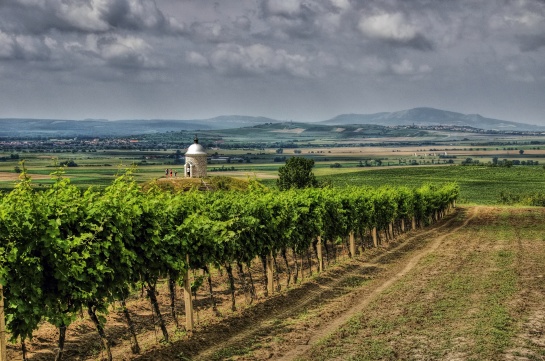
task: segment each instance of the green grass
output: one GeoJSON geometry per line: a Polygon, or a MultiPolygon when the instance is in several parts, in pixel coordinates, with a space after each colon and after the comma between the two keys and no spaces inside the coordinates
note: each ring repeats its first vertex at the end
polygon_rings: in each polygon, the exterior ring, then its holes
{"type": "Polygon", "coordinates": [[[459,202],[469,204],[498,204],[501,191],[519,194],[529,194],[537,191],[545,193],[545,172],[541,166],[532,167],[526,166],[507,168],[499,168],[476,166],[451,166],[427,167],[413,166],[415,167],[374,169],[359,172],[330,175],[318,177],[320,181],[329,182],[335,186],[357,186],[364,185],[377,187],[383,185],[417,187],[425,183],[439,183],[455,181],[460,185],[460,195],[459,202]]]}
{"type": "MultiPolygon", "coordinates": [[[[545,251],[541,235],[545,230],[545,226],[540,220],[544,212],[538,208],[528,208],[522,211],[514,207],[507,207],[479,218],[448,238],[440,249],[422,260],[417,267],[374,300],[365,311],[351,318],[343,327],[324,339],[300,360],[328,360],[335,359],[358,360],[442,359],[496,360],[519,345],[522,323],[533,311],[517,306],[517,300],[523,299],[530,304],[542,301],[538,293],[530,297],[523,292],[532,286],[542,290],[544,285],[527,276],[544,272],[543,259],[545,251]],[[537,250],[530,253],[524,250],[525,246],[537,250]],[[523,311],[530,313],[524,316],[523,311]]],[[[542,351],[537,343],[523,344],[530,356],[540,357],[542,351]]]]}

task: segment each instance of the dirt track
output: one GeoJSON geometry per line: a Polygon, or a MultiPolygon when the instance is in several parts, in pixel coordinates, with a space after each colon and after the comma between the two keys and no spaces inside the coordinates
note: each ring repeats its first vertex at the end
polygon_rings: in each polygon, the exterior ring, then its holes
{"type": "MultiPolygon", "coordinates": [[[[168,345],[157,345],[154,331],[143,328],[139,330],[139,339],[145,350],[139,357],[131,355],[126,341],[120,336],[114,349],[115,360],[393,360],[397,359],[430,360],[434,359],[455,360],[487,359],[522,360],[545,359],[545,281],[545,210],[538,208],[512,208],[472,207],[461,208],[438,223],[426,229],[408,233],[378,249],[369,249],[355,259],[345,259],[336,264],[330,264],[324,272],[297,286],[235,313],[226,313],[219,319],[208,315],[203,306],[200,325],[191,337],[181,334],[168,345]]],[[[88,328],[87,334],[72,334],[72,345],[99,344],[88,328]]],[[[74,351],[70,360],[96,360],[100,354],[90,357],[74,351]]],[[[52,353],[35,353],[31,360],[52,360],[52,353]]],[[[146,317],[142,306],[137,303],[132,307],[137,316],[146,317]]],[[[115,326],[114,332],[122,332],[122,326],[115,326]]],[[[12,357],[20,357],[12,350],[12,357]]],[[[241,295],[239,306],[244,303],[241,295]]]]}
{"type": "MultiPolygon", "coordinates": [[[[421,258],[438,248],[445,237],[463,227],[475,216],[476,208],[471,215],[465,217],[463,223],[457,222],[454,215],[429,229],[410,233],[383,249],[366,251],[363,256],[333,267],[311,281],[289,292],[266,301],[225,329],[218,337],[217,332],[199,334],[198,339],[202,341],[190,346],[185,342],[175,343],[172,348],[159,350],[138,358],[138,360],[174,360],[173,355],[183,355],[192,360],[234,359],[243,360],[271,359],[276,360],[292,360],[303,354],[324,337],[341,326],[352,316],[364,310],[370,302],[413,268],[421,258]]],[[[461,209],[460,213],[465,215],[466,211],[461,209]]]]}

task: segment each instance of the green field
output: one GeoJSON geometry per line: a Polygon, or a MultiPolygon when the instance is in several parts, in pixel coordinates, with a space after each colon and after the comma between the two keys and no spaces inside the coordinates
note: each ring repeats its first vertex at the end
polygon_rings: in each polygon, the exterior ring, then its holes
{"type": "Polygon", "coordinates": [[[437,183],[456,181],[461,188],[459,202],[466,204],[498,204],[500,192],[507,192],[515,194],[529,194],[537,192],[545,192],[545,171],[542,167],[526,166],[506,168],[498,167],[472,166],[449,166],[389,168],[318,177],[322,181],[330,182],[335,186],[358,185],[379,186],[384,185],[417,187],[426,182],[437,183]]]}
{"type": "MultiPolygon", "coordinates": [[[[517,195],[528,195],[538,192],[545,193],[545,170],[539,166],[530,166],[508,168],[479,166],[426,166],[369,168],[365,170],[345,169],[335,174],[332,170],[327,174],[321,175],[317,172],[317,178],[321,181],[337,187],[356,186],[362,185],[375,187],[384,186],[398,186],[417,187],[427,183],[442,183],[456,181],[460,186],[460,193],[459,202],[465,204],[479,204],[492,205],[499,204],[501,192],[517,195]]],[[[276,180],[262,180],[266,185],[274,186],[276,180]]]]}
{"type": "MultiPolygon", "coordinates": [[[[382,154],[383,166],[360,167],[359,163],[361,159],[377,159],[380,155],[373,155],[373,150],[363,150],[368,154],[352,153],[344,154],[339,150],[305,150],[303,156],[312,158],[316,161],[314,171],[320,181],[337,187],[363,185],[376,187],[384,185],[417,187],[425,183],[439,183],[455,181],[459,183],[461,190],[459,202],[465,204],[499,204],[501,192],[519,195],[524,195],[539,192],[545,193],[545,169],[541,166],[490,167],[483,165],[462,166],[458,165],[421,165],[397,167],[399,152],[386,157],[382,154]],[[341,168],[331,168],[331,164],[337,163],[341,164],[341,168]]],[[[93,153],[81,153],[60,155],[57,162],[74,160],[79,167],[65,167],[65,175],[71,178],[72,182],[83,188],[90,186],[106,187],[116,176],[127,168],[136,165],[136,180],[143,183],[163,177],[165,167],[181,170],[182,165],[172,165],[172,159],[164,157],[169,154],[173,154],[175,150],[155,152],[115,151],[110,150],[93,153]]],[[[228,176],[243,179],[254,176],[268,186],[275,187],[278,169],[284,162],[273,161],[277,155],[274,148],[260,151],[255,150],[243,151],[223,151],[230,156],[252,156],[251,163],[209,164],[208,169],[210,176],[228,176]]],[[[28,172],[38,187],[45,187],[54,181],[47,175],[55,171],[55,154],[21,154],[28,172]]],[[[19,164],[19,160],[11,160],[0,163],[0,189],[7,191],[13,188],[17,175],[13,170],[19,164]]],[[[481,158],[482,163],[490,161],[490,155],[486,156],[475,154],[473,158],[481,158]]],[[[284,155],[288,157],[293,156],[293,150],[286,150],[284,155]]],[[[465,154],[458,157],[457,162],[465,158],[465,154]]],[[[528,153],[528,157],[536,156],[528,153]]],[[[415,157],[404,156],[409,159],[415,157]]]]}

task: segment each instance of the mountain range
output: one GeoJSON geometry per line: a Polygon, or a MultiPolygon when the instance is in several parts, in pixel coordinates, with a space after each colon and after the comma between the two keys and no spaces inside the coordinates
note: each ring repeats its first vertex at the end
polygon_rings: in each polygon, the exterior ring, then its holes
{"type": "Polygon", "coordinates": [[[345,114],[339,115],[331,119],[319,123],[330,125],[369,124],[373,124],[387,126],[411,125],[422,126],[431,126],[435,125],[450,126],[467,126],[487,130],[510,131],[534,131],[545,130],[545,127],[515,122],[484,117],[478,114],[467,114],[430,108],[421,107],[395,112],[385,112],[370,114],[345,114]]]}
{"type": "MultiPolygon", "coordinates": [[[[49,138],[72,137],[96,137],[115,136],[119,137],[143,134],[163,133],[184,130],[188,131],[199,130],[215,130],[241,128],[270,123],[282,123],[282,121],[264,117],[240,116],[220,116],[208,119],[182,120],[166,120],[162,119],[142,120],[117,120],[113,121],[92,119],[80,120],[32,119],[5,118],[0,120],[0,137],[45,137],[49,138]]],[[[545,127],[517,122],[487,118],[477,114],[465,114],[431,108],[414,108],[408,110],[370,114],[342,114],[330,119],[314,123],[325,125],[362,125],[369,124],[385,126],[401,126],[405,125],[428,126],[438,125],[447,126],[468,126],[488,130],[521,131],[545,131],[545,127]]]]}

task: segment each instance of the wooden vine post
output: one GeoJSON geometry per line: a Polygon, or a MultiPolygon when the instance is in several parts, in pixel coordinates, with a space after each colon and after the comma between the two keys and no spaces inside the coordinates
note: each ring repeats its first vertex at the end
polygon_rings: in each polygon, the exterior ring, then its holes
{"type": "Polygon", "coordinates": [[[274,277],[273,262],[273,258],[272,251],[271,251],[266,260],[267,274],[267,290],[269,295],[272,295],[274,292],[274,277]]]}
{"type": "Polygon", "coordinates": [[[0,361],[7,361],[6,346],[6,337],[5,324],[4,303],[3,288],[1,284],[0,287],[0,361]]]}
{"type": "Polygon", "coordinates": [[[375,227],[373,227],[371,231],[372,239],[373,239],[373,243],[374,247],[378,247],[377,236],[377,228],[375,227]]]}
{"type": "Polygon", "coordinates": [[[351,257],[354,258],[356,255],[356,249],[354,232],[352,230],[349,235],[349,248],[351,257]]]}
{"type": "Polygon", "coordinates": [[[388,229],[389,239],[392,240],[393,240],[394,237],[393,232],[393,222],[390,222],[388,225],[388,229]]]}
{"type": "Polygon", "coordinates": [[[318,236],[317,239],[318,240],[317,245],[317,253],[319,268],[319,272],[323,272],[323,262],[322,245],[322,241],[321,236],[318,236]]]}
{"type": "Polygon", "coordinates": [[[415,230],[416,228],[416,221],[415,217],[412,217],[412,230],[415,230]]]}
{"type": "Polygon", "coordinates": [[[193,308],[192,299],[191,286],[189,268],[189,254],[186,254],[186,260],[188,269],[184,275],[184,299],[186,318],[186,331],[192,332],[194,327],[193,308]]]}
{"type": "Polygon", "coordinates": [[[405,219],[403,218],[401,218],[401,231],[404,232],[405,232],[405,219]]]}

